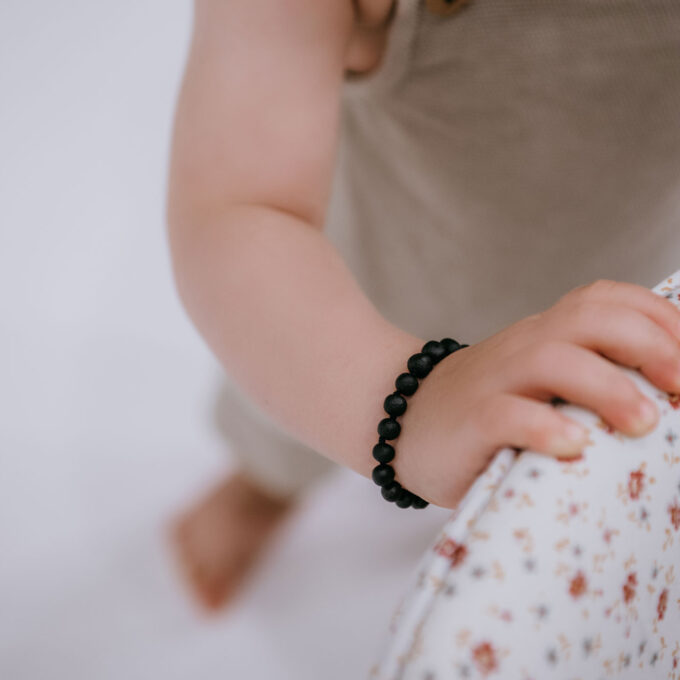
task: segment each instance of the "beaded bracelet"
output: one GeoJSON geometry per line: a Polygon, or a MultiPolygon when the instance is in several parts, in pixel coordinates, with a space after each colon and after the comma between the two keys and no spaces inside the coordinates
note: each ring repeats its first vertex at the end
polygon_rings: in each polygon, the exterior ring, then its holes
{"type": "Polygon", "coordinates": [[[394,468],[390,464],[395,455],[394,447],[385,441],[397,439],[401,431],[401,424],[395,419],[406,411],[407,403],[405,397],[413,395],[419,386],[419,381],[428,375],[434,366],[447,356],[458,350],[470,346],[458,342],[450,338],[445,338],[440,341],[431,340],[425,343],[420,352],[412,355],[407,361],[408,372],[401,373],[395,380],[396,391],[388,395],[384,401],[384,408],[389,417],[382,419],[377,426],[379,440],[372,450],[373,457],[379,463],[372,471],[372,480],[381,487],[381,494],[388,502],[393,502],[400,508],[412,507],[418,509],[425,508],[429,503],[403,487],[395,478],[394,468]]]}

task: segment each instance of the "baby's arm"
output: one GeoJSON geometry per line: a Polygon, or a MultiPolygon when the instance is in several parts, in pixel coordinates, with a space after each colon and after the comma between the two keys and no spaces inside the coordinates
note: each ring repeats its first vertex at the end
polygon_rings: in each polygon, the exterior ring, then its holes
{"type": "MultiPolygon", "coordinates": [[[[308,446],[366,476],[370,475],[377,423],[384,417],[383,398],[394,390],[394,380],[427,339],[409,335],[386,321],[362,292],[343,261],[322,232],[335,161],[344,57],[350,41],[353,18],[351,0],[197,0],[194,39],[177,111],[170,177],[168,215],[172,255],[179,292],[197,327],[230,374],[265,412],[308,446]]],[[[615,428],[632,435],[644,434],[658,420],[658,410],[611,361],[637,368],[662,390],[680,391],[680,313],[672,304],[639,285],[600,280],[569,292],[548,310],[519,321],[487,339],[444,358],[418,388],[402,418],[394,469],[402,485],[430,502],[453,508],[497,449],[510,445],[556,456],[577,455],[586,437],[584,429],[547,403],[554,395],[594,410],[615,428]]]]}
{"type": "Polygon", "coordinates": [[[351,0],[197,0],[192,45],[176,113],[169,187],[168,216],[171,250],[178,289],[189,314],[228,372],[270,416],[317,451],[368,476],[374,464],[369,453],[377,438],[376,423],[383,417],[382,398],[393,390],[393,380],[424,342],[388,324],[363,294],[339,255],[322,233],[336,153],[340,90],[353,16],[351,0]]]}

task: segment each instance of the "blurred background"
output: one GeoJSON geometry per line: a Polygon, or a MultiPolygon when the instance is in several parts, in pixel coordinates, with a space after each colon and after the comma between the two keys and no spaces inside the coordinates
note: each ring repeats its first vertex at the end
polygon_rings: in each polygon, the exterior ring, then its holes
{"type": "Polygon", "coordinates": [[[172,114],[190,34],[193,7],[187,0],[122,0],[116,3],[33,0],[2,0],[0,7],[0,676],[3,680],[185,678],[341,679],[365,677],[380,651],[393,612],[422,553],[449,512],[433,507],[422,513],[402,513],[383,501],[372,482],[343,469],[313,490],[277,537],[234,605],[217,616],[204,615],[192,602],[179,576],[168,541],[169,521],[229,470],[229,450],[210,425],[209,410],[219,384],[219,368],[181,310],[172,280],[164,228],[164,198],[172,114]]]}

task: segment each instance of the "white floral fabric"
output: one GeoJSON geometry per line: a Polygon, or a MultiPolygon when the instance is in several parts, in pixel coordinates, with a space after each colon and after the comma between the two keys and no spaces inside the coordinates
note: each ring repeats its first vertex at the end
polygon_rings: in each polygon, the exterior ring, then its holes
{"type": "MultiPolygon", "coordinates": [[[[662,392],[637,371],[621,366],[645,394],[655,400],[662,418],[651,434],[632,439],[612,429],[591,411],[566,402],[555,406],[590,430],[589,442],[576,462],[564,462],[527,450],[517,454],[510,447],[499,451],[453,513],[414,572],[414,581],[395,612],[383,652],[370,677],[381,680],[503,679],[508,680],[595,680],[608,678],[680,680],[680,395],[662,392]]],[[[652,289],[680,307],[680,270],[652,289]]]]}

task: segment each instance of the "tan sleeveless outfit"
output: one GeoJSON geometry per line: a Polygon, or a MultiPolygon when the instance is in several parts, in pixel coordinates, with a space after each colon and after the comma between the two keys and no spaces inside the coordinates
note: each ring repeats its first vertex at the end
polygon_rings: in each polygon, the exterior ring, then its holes
{"type": "MultiPolygon", "coordinates": [[[[662,275],[680,268],[680,1],[672,0],[472,0],[459,11],[446,15],[447,0],[398,0],[384,57],[376,72],[346,81],[342,102],[341,137],[326,230],[368,297],[391,323],[426,339],[452,336],[470,344],[484,339],[512,322],[546,308],[573,287],[603,277],[652,287],[662,275]]],[[[287,436],[237,390],[237,386],[228,381],[215,407],[219,424],[240,462],[264,485],[281,494],[295,493],[334,464],[287,436]]]]}

